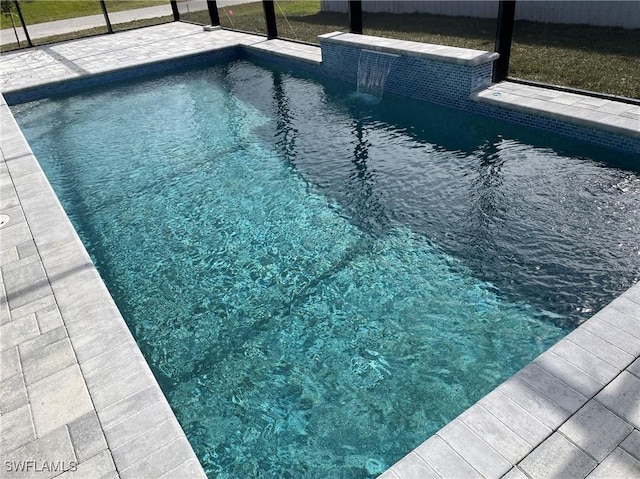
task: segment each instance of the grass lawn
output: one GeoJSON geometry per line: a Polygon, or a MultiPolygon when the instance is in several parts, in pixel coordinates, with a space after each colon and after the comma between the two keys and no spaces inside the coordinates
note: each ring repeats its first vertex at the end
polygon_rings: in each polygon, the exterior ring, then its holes
{"type": "MultiPolygon", "coordinates": [[[[558,25],[519,21],[515,23],[509,77],[523,79],[635,98],[640,98],[640,30],[572,25],[558,25]]],[[[425,14],[409,14],[364,13],[364,34],[491,51],[494,49],[496,20],[440,16],[425,14]]],[[[320,0],[278,0],[275,7],[279,37],[315,43],[319,34],[335,31],[348,31],[348,15],[339,13],[320,12],[320,0]]],[[[265,34],[265,23],[261,2],[219,8],[219,16],[223,27],[265,34]]],[[[123,1],[107,0],[108,9],[113,12],[117,6],[164,4],[167,0],[129,0],[123,1]]],[[[182,14],[180,19],[205,24],[210,23],[207,11],[182,14]]],[[[80,2],[70,1],[32,0],[21,4],[75,4],[80,2]]]]}
{"type": "MultiPolygon", "coordinates": [[[[22,0],[19,4],[27,25],[83,16],[102,14],[102,10],[98,0],[22,0]]],[[[159,5],[166,5],[169,0],[106,0],[106,7],[109,12],[113,12],[159,5]]],[[[1,20],[1,28],[11,28],[11,20],[2,15],[1,20]]],[[[16,18],[16,24],[20,21],[16,18]]]]}

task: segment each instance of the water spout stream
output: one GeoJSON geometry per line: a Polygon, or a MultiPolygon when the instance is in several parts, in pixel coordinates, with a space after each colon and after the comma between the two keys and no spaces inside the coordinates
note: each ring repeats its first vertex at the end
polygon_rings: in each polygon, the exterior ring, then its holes
{"type": "Polygon", "coordinates": [[[373,95],[379,98],[383,95],[385,84],[394,60],[399,56],[395,55],[368,50],[362,50],[359,57],[357,88],[357,92],[373,95]]]}

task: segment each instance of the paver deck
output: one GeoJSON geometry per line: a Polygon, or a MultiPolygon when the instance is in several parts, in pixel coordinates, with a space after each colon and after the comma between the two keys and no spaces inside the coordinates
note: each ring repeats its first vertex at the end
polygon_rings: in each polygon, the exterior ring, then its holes
{"type": "Polygon", "coordinates": [[[577,125],[599,129],[633,137],[640,138],[640,105],[620,102],[602,98],[596,98],[574,93],[553,90],[546,88],[505,81],[474,94],[473,98],[481,103],[507,108],[527,113],[539,114],[577,125]]]}
{"type": "MultiPolygon", "coordinates": [[[[0,448],[2,460],[0,478],[34,477],[165,478],[205,477],[201,467],[127,327],[40,168],[3,98],[0,104],[1,131],[0,206],[0,225],[0,448]]],[[[640,477],[640,282],[382,474],[383,479],[443,477],[568,478],[640,477]]],[[[4,55],[0,59],[3,93],[236,45],[320,63],[320,48],[223,30],[204,32],[200,27],[179,22],[101,37],[96,37],[4,55]]],[[[502,108],[526,108],[541,115],[565,114],[557,105],[568,101],[582,111],[570,110],[577,122],[589,115],[590,125],[631,135],[640,133],[640,108],[606,100],[545,95],[533,88],[504,82],[478,94],[477,101],[499,101],[502,108]]]]}

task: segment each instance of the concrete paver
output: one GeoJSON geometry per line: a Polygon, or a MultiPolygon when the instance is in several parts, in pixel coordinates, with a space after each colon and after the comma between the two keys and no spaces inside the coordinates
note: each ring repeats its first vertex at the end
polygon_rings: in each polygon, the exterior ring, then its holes
{"type": "Polygon", "coordinates": [[[92,410],[93,406],[84,382],[81,371],[77,364],[72,365],[41,380],[27,387],[31,404],[33,420],[38,437],[45,435],[50,432],[73,421],[92,410]]]}
{"type": "Polygon", "coordinates": [[[638,430],[634,430],[631,434],[629,434],[625,440],[621,443],[620,447],[626,452],[635,458],[635,459],[640,460],[640,433],[638,430]]]}
{"type": "Polygon", "coordinates": [[[6,414],[27,404],[28,402],[26,386],[24,382],[24,378],[22,374],[17,374],[4,381],[0,385],[0,410],[2,414],[6,414]]]}
{"type": "Polygon", "coordinates": [[[139,368],[135,374],[123,377],[114,382],[107,387],[94,392],[93,399],[96,406],[105,408],[114,404],[132,395],[145,389],[153,384],[153,376],[148,371],[139,368]]]}
{"type": "Polygon", "coordinates": [[[39,331],[35,314],[31,314],[7,323],[0,327],[0,350],[10,348],[35,337],[39,335],[39,331]]]}
{"type": "Polygon", "coordinates": [[[601,129],[634,137],[640,137],[640,130],[637,119],[640,114],[640,106],[606,99],[590,98],[574,93],[557,92],[544,88],[505,81],[493,85],[488,88],[473,95],[473,99],[481,103],[558,119],[569,123],[601,129]]]}
{"type": "Polygon", "coordinates": [[[62,426],[16,449],[8,451],[3,454],[3,466],[0,470],[0,479],[30,478],[48,479],[58,475],[63,471],[72,469],[78,464],[66,426],[62,426]]]}
{"type": "Polygon", "coordinates": [[[602,461],[610,453],[633,431],[633,427],[594,400],[590,401],[564,424],[558,430],[574,443],[598,461],[602,461]]]}
{"type": "Polygon", "coordinates": [[[278,39],[274,39],[267,42],[261,42],[248,45],[248,49],[266,52],[275,55],[295,58],[312,63],[320,64],[322,59],[320,49],[316,46],[296,43],[278,39]]]}
{"type": "Polygon", "coordinates": [[[603,389],[595,398],[598,401],[610,410],[632,424],[636,429],[640,429],[640,399],[640,379],[624,370],[620,375],[603,389]]]}
{"type": "Polygon", "coordinates": [[[621,312],[615,308],[607,308],[597,313],[595,317],[597,317],[608,323],[618,329],[623,331],[634,338],[636,341],[640,339],[640,328],[636,319],[626,314],[620,314],[621,312]]]}
{"type": "Polygon", "coordinates": [[[531,446],[537,445],[549,436],[553,431],[520,406],[497,390],[483,398],[477,403],[488,411],[531,446]]]}
{"type": "Polygon", "coordinates": [[[44,270],[42,266],[39,262],[29,262],[26,264],[22,264],[15,268],[3,268],[3,276],[7,298],[10,309],[16,308],[47,295],[49,292],[48,284],[44,270]]]}
{"type": "MultiPolygon", "coordinates": [[[[594,354],[568,340],[560,342],[550,349],[552,353],[559,356],[602,383],[608,382],[620,372],[620,368],[616,368],[602,359],[599,358],[597,354],[594,354]]],[[[634,359],[627,356],[626,360],[634,359]]],[[[624,366],[628,365],[627,361],[624,366]]]]}
{"type": "Polygon", "coordinates": [[[427,479],[439,479],[440,477],[423,459],[414,452],[411,453],[395,464],[392,468],[387,471],[390,474],[384,474],[379,478],[390,479],[394,479],[400,477],[417,477],[427,479]]]}
{"type": "Polygon", "coordinates": [[[640,477],[640,462],[619,448],[610,455],[587,477],[590,479],[607,479],[620,478],[620,479],[640,477]]]}
{"type": "MultiPolygon", "coordinates": [[[[563,383],[569,386],[569,389],[562,387],[562,391],[566,393],[572,390],[576,391],[586,397],[591,396],[599,391],[603,387],[605,383],[593,377],[565,359],[551,352],[540,357],[535,360],[535,365],[563,383]]],[[[569,405],[569,409],[573,410],[575,406],[569,405]]]]}
{"type": "Polygon", "coordinates": [[[32,423],[29,405],[26,404],[0,416],[0,430],[3,434],[0,434],[0,450],[6,452],[19,447],[32,441],[36,438],[32,423]]]}
{"type": "MultiPolygon", "coordinates": [[[[531,446],[503,423],[495,416],[490,413],[480,405],[477,405],[460,414],[459,419],[480,438],[489,445],[511,464],[515,464],[530,451],[531,446]]],[[[504,472],[508,472],[508,467],[504,472]]]]}
{"type": "Polygon", "coordinates": [[[504,477],[503,475],[503,479],[531,479],[527,476],[526,476],[524,472],[518,468],[514,466],[504,477]]]}
{"type": "MultiPolygon", "coordinates": [[[[158,479],[173,479],[177,477],[198,477],[198,472],[201,467],[197,459],[187,459],[186,461],[180,464],[176,467],[161,475],[158,479]]],[[[115,479],[113,478],[102,478],[105,479],[115,479]]]]}
{"type": "Polygon", "coordinates": [[[70,366],[76,363],[76,359],[69,338],[65,338],[28,353],[21,354],[24,375],[26,384],[30,385],[70,366]]]}
{"type": "Polygon", "coordinates": [[[105,430],[109,429],[129,418],[136,415],[146,409],[148,405],[165,399],[160,390],[152,386],[150,386],[108,406],[98,412],[101,424],[105,430]]]}
{"type": "MultiPolygon", "coordinates": [[[[474,479],[483,477],[467,462],[450,446],[439,436],[435,435],[416,448],[414,451],[418,457],[409,456],[409,459],[415,461],[419,459],[427,463],[431,469],[435,471],[440,477],[453,477],[474,479]]],[[[401,477],[411,477],[409,476],[398,476],[401,477]]]]}
{"type": "Polygon", "coordinates": [[[572,443],[559,433],[554,433],[551,437],[544,442],[523,460],[519,465],[522,470],[533,479],[562,478],[584,478],[597,466],[597,462],[582,451],[572,443]]]}
{"type": "Polygon", "coordinates": [[[185,437],[183,431],[173,422],[169,418],[150,429],[151,433],[159,439],[153,443],[149,443],[144,436],[139,436],[117,447],[112,449],[112,453],[118,462],[119,466],[125,469],[132,466],[139,461],[154,453],[159,448],[171,443],[177,439],[185,437]]]}
{"type": "MultiPolygon", "coordinates": [[[[571,377],[564,371],[556,367],[551,373],[540,367],[534,362],[522,369],[518,374],[519,378],[567,411],[574,413],[587,401],[587,397],[582,394],[554,375],[553,373],[558,373],[566,377],[571,377]]],[[[546,366],[546,361],[538,361],[544,366],[546,366]]],[[[582,390],[588,386],[582,386],[582,390]]]]}
{"type": "Polygon", "coordinates": [[[4,350],[0,352],[0,382],[19,373],[20,371],[20,365],[17,347],[13,347],[4,350]]]}
{"type": "Polygon", "coordinates": [[[83,462],[79,463],[74,470],[70,470],[59,476],[56,476],[60,479],[76,479],[81,476],[84,479],[103,479],[111,475],[114,479],[119,477],[113,460],[108,450],[104,450],[104,451],[83,462]]]}
{"type": "Polygon", "coordinates": [[[167,474],[176,468],[182,469],[187,462],[192,460],[192,456],[186,452],[191,448],[186,438],[180,437],[145,457],[136,462],[131,466],[119,472],[122,479],[137,479],[148,474],[154,477],[160,477],[167,474]]]}
{"type": "Polygon", "coordinates": [[[633,357],[640,355],[640,341],[622,330],[617,328],[613,325],[603,320],[601,316],[596,315],[582,325],[581,329],[593,334],[605,341],[616,346],[633,357]]]}
{"type": "Polygon", "coordinates": [[[119,362],[116,362],[111,366],[102,370],[100,374],[95,374],[91,376],[84,376],[88,386],[97,395],[103,388],[112,388],[115,383],[124,378],[125,379],[139,372],[143,368],[148,367],[143,358],[139,356],[133,357],[128,357],[119,362]]]}
{"type": "Polygon", "coordinates": [[[76,457],[80,463],[86,461],[108,449],[108,447],[97,416],[95,410],[93,410],[73,421],[68,424],[68,428],[74,449],[76,457]]]}
{"type": "Polygon", "coordinates": [[[159,400],[153,403],[146,408],[135,415],[135,421],[122,421],[109,427],[105,427],[105,434],[108,440],[109,446],[113,449],[117,448],[130,441],[142,436],[147,431],[152,429],[157,425],[172,417],[173,414],[168,404],[164,401],[159,400]]]}
{"type": "MultiPolygon", "coordinates": [[[[45,297],[31,303],[25,305],[21,307],[17,308],[11,310],[11,316],[14,321],[23,317],[31,314],[35,314],[39,311],[42,311],[52,307],[57,307],[56,301],[53,295],[51,294],[45,297]]],[[[3,230],[2,235],[3,243],[8,240],[5,236],[3,230]]]]}
{"type": "Polygon", "coordinates": [[[640,378],[640,359],[636,359],[627,369],[628,372],[635,375],[636,377],[640,378]]]}
{"type": "Polygon", "coordinates": [[[615,368],[620,370],[633,361],[634,356],[615,345],[603,339],[592,333],[586,328],[579,328],[570,334],[566,339],[571,343],[591,352],[615,368]]]}
{"type": "Polygon", "coordinates": [[[504,458],[490,446],[479,436],[470,429],[461,420],[457,419],[450,423],[438,432],[438,436],[442,438],[450,446],[457,451],[463,454],[466,461],[485,478],[500,478],[511,469],[511,463],[504,458]]]}

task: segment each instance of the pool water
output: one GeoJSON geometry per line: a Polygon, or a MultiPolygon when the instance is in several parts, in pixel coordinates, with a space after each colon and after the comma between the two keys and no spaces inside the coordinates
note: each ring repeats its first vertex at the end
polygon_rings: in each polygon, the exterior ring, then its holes
{"type": "Polygon", "coordinates": [[[150,364],[209,477],[363,478],[377,475],[640,278],[639,234],[640,180],[636,159],[495,121],[389,95],[380,100],[358,95],[350,85],[302,76],[242,61],[15,106],[13,112],[150,364]]]}

